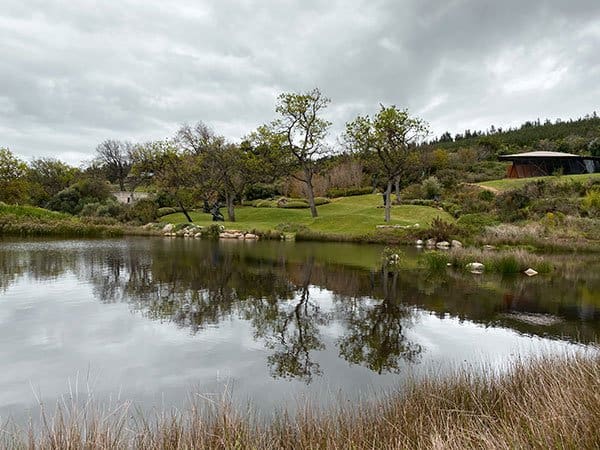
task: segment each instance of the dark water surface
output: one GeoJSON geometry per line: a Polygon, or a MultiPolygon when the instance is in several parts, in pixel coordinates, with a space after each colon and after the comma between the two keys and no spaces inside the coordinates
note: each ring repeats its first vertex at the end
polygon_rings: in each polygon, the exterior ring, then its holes
{"type": "Polygon", "coordinates": [[[192,391],[210,395],[226,388],[238,402],[250,401],[260,412],[293,405],[301,397],[324,403],[341,398],[368,397],[401,384],[406,378],[446,372],[467,365],[475,370],[484,365],[500,369],[515,356],[570,351],[594,342],[600,328],[600,262],[596,256],[557,257],[558,271],[551,275],[528,278],[450,273],[442,277],[412,270],[387,276],[377,269],[382,247],[326,243],[228,242],[151,238],[135,238],[118,240],[0,241],[0,418],[34,411],[39,397],[47,404],[54,404],[61,396],[93,392],[98,400],[129,398],[142,407],[181,405],[192,391]]]}

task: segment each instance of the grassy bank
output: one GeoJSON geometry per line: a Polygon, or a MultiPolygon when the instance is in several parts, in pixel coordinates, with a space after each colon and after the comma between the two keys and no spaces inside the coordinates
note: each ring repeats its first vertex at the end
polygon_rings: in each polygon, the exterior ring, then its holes
{"type": "MultiPolygon", "coordinates": [[[[309,209],[260,208],[249,206],[236,207],[236,222],[225,222],[224,225],[228,228],[265,231],[274,230],[300,232],[306,236],[310,235],[316,239],[320,235],[325,240],[363,240],[368,241],[370,236],[376,242],[376,236],[386,233],[377,227],[378,225],[393,225],[409,227],[419,224],[419,228],[426,228],[434,218],[439,217],[452,222],[451,216],[445,212],[428,206],[407,205],[393,206],[392,211],[392,221],[388,224],[383,221],[382,195],[362,195],[334,199],[329,203],[318,207],[319,218],[312,218],[309,209]]],[[[191,212],[192,218],[197,225],[205,226],[213,224],[210,214],[204,214],[200,212],[191,212]]],[[[182,223],[186,221],[183,214],[177,213],[161,217],[161,221],[168,223],[182,223]]]]}
{"type": "Polygon", "coordinates": [[[555,182],[566,182],[575,181],[584,183],[593,180],[600,180],[600,173],[595,173],[593,174],[569,175],[565,175],[550,177],[511,178],[500,179],[478,183],[476,184],[480,186],[490,188],[495,191],[501,192],[522,187],[529,183],[537,181],[545,181],[552,180],[555,182]]]}
{"type": "Polygon", "coordinates": [[[141,417],[125,404],[108,410],[88,405],[82,411],[68,405],[52,415],[44,417],[38,429],[20,430],[5,424],[0,440],[4,448],[117,449],[125,448],[154,449],[225,448],[283,449],[412,448],[436,449],[489,448],[598,448],[600,444],[600,359],[581,356],[572,356],[524,362],[516,361],[505,375],[494,375],[491,368],[484,376],[460,372],[450,378],[442,379],[431,377],[423,381],[416,381],[399,391],[389,393],[375,402],[358,405],[344,402],[334,409],[325,411],[307,407],[295,415],[279,414],[266,423],[259,420],[249,411],[243,414],[224,403],[207,403],[203,406],[195,405],[185,410],[159,413],[154,418],[141,417]]]}
{"type": "Polygon", "coordinates": [[[0,204],[0,236],[44,236],[67,237],[112,237],[121,236],[127,232],[133,233],[135,230],[121,226],[100,224],[84,222],[80,218],[35,207],[30,206],[10,205],[0,204]]]}

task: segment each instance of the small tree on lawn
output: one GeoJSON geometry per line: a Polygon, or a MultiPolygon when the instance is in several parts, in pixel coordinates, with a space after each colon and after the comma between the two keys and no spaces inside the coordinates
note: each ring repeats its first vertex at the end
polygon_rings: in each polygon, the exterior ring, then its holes
{"type": "Polygon", "coordinates": [[[428,126],[426,122],[419,118],[411,116],[406,109],[402,110],[394,106],[385,107],[382,104],[380,110],[375,117],[361,116],[346,124],[345,140],[351,150],[358,152],[370,159],[375,164],[376,170],[386,183],[385,198],[385,221],[389,222],[391,218],[391,198],[392,186],[396,180],[402,181],[408,179],[413,166],[412,162],[416,160],[417,145],[428,135],[428,126]]]}

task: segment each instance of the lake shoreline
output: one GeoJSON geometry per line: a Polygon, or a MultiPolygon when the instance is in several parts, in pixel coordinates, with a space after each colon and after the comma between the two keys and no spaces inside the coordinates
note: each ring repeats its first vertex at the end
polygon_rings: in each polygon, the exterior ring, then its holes
{"type": "Polygon", "coordinates": [[[130,402],[108,407],[92,403],[82,407],[67,403],[55,409],[44,410],[40,426],[30,425],[24,429],[8,422],[2,424],[0,442],[7,448],[157,448],[303,448],[491,448],[500,445],[510,448],[597,448],[600,444],[600,436],[595,432],[600,426],[600,360],[597,356],[575,353],[569,355],[537,358],[528,362],[514,359],[506,373],[498,373],[490,368],[484,374],[474,375],[463,369],[450,376],[440,377],[430,376],[423,380],[413,381],[403,388],[389,392],[378,399],[366,403],[342,402],[334,408],[320,409],[306,405],[295,414],[279,413],[266,420],[260,420],[249,407],[243,410],[232,406],[226,396],[215,401],[206,399],[176,410],[160,410],[148,417],[136,412],[130,402]]]}

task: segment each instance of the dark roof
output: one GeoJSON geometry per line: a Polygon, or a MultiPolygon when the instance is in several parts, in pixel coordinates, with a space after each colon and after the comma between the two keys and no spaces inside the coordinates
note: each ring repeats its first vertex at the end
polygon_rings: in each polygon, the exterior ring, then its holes
{"type": "Polygon", "coordinates": [[[524,159],[547,159],[562,158],[585,159],[600,160],[600,157],[588,156],[584,156],[566,153],[559,152],[545,151],[532,151],[534,152],[520,153],[516,154],[504,155],[499,156],[499,159],[507,160],[524,159]]]}

